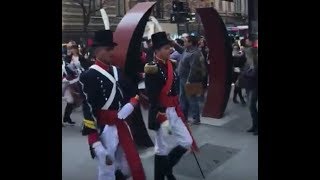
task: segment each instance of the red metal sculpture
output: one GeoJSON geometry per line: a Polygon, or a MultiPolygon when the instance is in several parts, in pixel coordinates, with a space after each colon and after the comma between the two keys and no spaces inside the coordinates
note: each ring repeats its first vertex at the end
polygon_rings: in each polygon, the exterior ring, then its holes
{"type": "Polygon", "coordinates": [[[115,65],[125,68],[128,66],[126,60],[131,61],[131,59],[138,59],[140,55],[139,52],[141,46],[142,38],[146,24],[151,13],[151,11],[156,2],[144,2],[142,3],[138,3],[131,9],[127,12],[118,25],[114,34],[114,38],[118,45],[115,51],[115,58],[116,60],[115,65]]]}
{"type": "MultiPolygon", "coordinates": [[[[197,11],[202,21],[204,28],[205,34],[210,52],[209,57],[210,61],[209,72],[210,85],[208,89],[208,94],[202,115],[206,117],[221,118],[226,108],[231,88],[232,62],[231,52],[232,50],[228,39],[228,35],[224,24],[217,11],[213,8],[199,8],[197,11]]],[[[115,57],[116,61],[114,64],[124,69],[127,76],[131,78],[133,82],[138,83],[138,65],[140,61],[140,51],[142,38],[145,27],[152,10],[156,2],[144,2],[137,4],[126,14],[118,25],[114,35],[115,41],[119,44],[115,50],[115,57]]],[[[140,108],[137,113],[139,114],[138,116],[142,118],[140,108]]]]}
{"type": "Polygon", "coordinates": [[[227,105],[230,93],[231,87],[232,65],[232,50],[227,31],[221,17],[218,13],[214,8],[210,7],[211,8],[201,8],[197,9],[197,13],[198,13],[201,19],[204,29],[206,39],[208,44],[210,65],[209,66],[209,83],[207,99],[203,111],[202,116],[207,117],[218,118],[222,117],[227,105]]]}
{"type": "MultiPolygon", "coordinates": [[[[139,66],[141,62],[140,57],[140,51],[144,30],[153,7],[155,4],[155,2],[145,2],[137,4],[131,9],[126,14],[118,25],[114,34],[114,40],[119,44],[115,49],[114,56],[115,60],[114,64],[124,69],[126,75],[131,81],[137,85],[139,81],[139,66]]],[[[149,136],[143,120],[140,107],[138,107],[128,121],[133,137],[137,145],[147,147],[153,146],[153,142],[149,136]]]]}

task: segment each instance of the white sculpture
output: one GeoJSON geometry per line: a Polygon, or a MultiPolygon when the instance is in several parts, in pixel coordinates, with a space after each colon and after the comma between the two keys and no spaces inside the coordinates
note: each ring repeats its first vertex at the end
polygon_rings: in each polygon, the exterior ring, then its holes
{"type": "Polygon", "coordinates": [[[151,39],[151,35],[157,32],[159,32],[163,31],[163,30],[160,24],[155,17],[151,16],[150,15],[149,20],[146,25],[145,30],[143,37],[148,37],[146,38],[151,39]]]}
{"type": "Polygon", "coordinates": [[[101,8],[103,9],[100,9],[100,11],[103,21],[105,28],[105,30],[110,30],[110,26],[109,19],[105,10],[106,9],[101,8]]]}

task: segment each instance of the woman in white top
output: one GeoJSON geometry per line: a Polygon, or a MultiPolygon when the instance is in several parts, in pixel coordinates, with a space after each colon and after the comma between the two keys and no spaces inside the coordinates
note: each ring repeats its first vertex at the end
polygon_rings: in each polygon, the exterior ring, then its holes
{"type": "Polygon", "coordinates": [[[88,63],[85,58],[81,55],[80,56],[79,50],[77,45],[73,45],[71,48],[71,54],[67,56],[66,57],[66,64],[69,65],[69,64],[73,66],[76,68],[79,74],[84,71],[88,69],[88,63]]]}

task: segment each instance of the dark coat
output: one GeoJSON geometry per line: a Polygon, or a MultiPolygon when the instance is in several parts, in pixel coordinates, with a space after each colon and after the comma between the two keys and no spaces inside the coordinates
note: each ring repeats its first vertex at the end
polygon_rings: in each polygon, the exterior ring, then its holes
{"type": "MultiPolygon", "coordinates": [[[[159,97],[162,89],[165,84],[168,74],[166,65],[161,63],[155,63],[157,71],[153,73],[146,72],[145,79],[145,83],[147,95],[149,99],[150,106],[149,111],[148,124],[148,128],[153,130],[157,130],[160,128],[160,124],[156,119],[158,112],[165,113],[165,107],[161,107],[159,100],[159,97]]],[[[178,88],[177,77],[175,73],[174,74],[174,79],[171,88],[170,92],[167,96],[177,96],[178,94],[178,88]]]]}
{"type": "MultiPolygon", "coordinates": [[[[109,97],[112,90],[113,84],[109,79],[100,73],[93,69],[89,69],[88,71],[82,73],[80,77],[80,85],[81,93],[84,99],[83,104],[83,109],[84,119],[88,120],[93,121],[98,117],[96,113],[103,107],[109,97]]],[[[115,97],[109,109],[110,110],[117,110],[117,111],[129,101],[129,99],[137,94],[137,88],[131,84],[126,80],[118,68],[118,75],[119,79],[117,84],[119,88],[117,88],[115,97]],[[119,89],[122,89],[121,93],[119,89]]],[[[84,127],[83,130],[83,135],[87,135],[91,133],[92,129],[84,127]]],[[[113,71],[110,69],[109,73],[113,76],[113,71]]]]}
{"type": "MultiPolygon", "coordinates": [[[[236,68],[236,67],[240,68],[240,71],[243,70],[244,66],[246,62],[246,58],[244,54],[241,56],[233,56],[233,67],[236,68]]],[[[236,72],[233,71],[232,80],[233,84],[234,83],[238,80],[240,73],[236,72]]]]}

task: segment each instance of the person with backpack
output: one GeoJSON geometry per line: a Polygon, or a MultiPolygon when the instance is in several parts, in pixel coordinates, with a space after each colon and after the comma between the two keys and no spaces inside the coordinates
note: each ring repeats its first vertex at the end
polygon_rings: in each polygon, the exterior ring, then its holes
{"type": "Polygon", "coordinates": [[[182,109],[184,114],[187,120],[188,117],[189,107],[191,112],[193,120],[192,123],[196,125],[200,124],[200,108],[199,103],[200,99],[203,89],[203,80],[206,75],[205,59],[201,51],[198,47],[198,37],[190,35],[184,39],[184,48],[173,42],[173,46],[178,52],[182,54],[178,67],[178,75],[180,79],[180,90],[179,97],[181,104],[182,109]]]}

